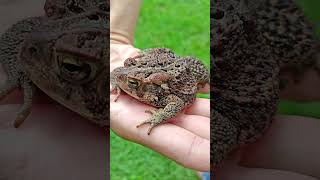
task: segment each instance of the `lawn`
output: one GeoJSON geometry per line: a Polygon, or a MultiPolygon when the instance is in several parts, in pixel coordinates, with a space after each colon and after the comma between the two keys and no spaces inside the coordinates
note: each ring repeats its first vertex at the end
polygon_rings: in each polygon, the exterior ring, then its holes
{"type": "MultiPolygon", "coordinates": [[[[200,59],[209,69],[210,59],[210,0],[177,0],[173,1],[155,0],[148,0],[143,2],[142,8],[137,27],[135,39],[135,46],[141,49],[156,47],[164,47],[169,48],[179,55],[190,55],[200,59]]],[[[194,171],[183,167],[153,151],[140,145],[129,142],[119,137],[111,131],[110,162],[111,180],[124,180],[128,179],[132,180],[147,179],[159,179],[163,180],[180,179],[186,180],[199,179],[194,171]]]]}

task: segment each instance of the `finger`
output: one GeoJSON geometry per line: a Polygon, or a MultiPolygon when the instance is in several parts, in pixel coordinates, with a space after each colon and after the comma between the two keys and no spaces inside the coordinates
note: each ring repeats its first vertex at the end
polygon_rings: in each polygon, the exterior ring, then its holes
{"type": "Polygon", "coordinates": [[[4,68],[2,64],[0,64],[0,86],[2,86],[6,80],[7,79],[7,75],[4,70],[4,68]]]}
{"type": "Polygon", "coordinates": [[[280,95],[281,98],[292,100],[301,101],[319,101],[320,99],[320,78],[319,74],[320,73],[315,70],[307,70],[304,74],[303,78],[297,83],[292,79],[285,88],[281,90],[280,95]]]}
{"type": "Polygon", "coordinates": [[[271,169],[253,168],[249,168],[232,166],[230,167],[226,167],[222,169],[222,167],[219,171],[215,172],[214,177],[216,179],[227,179],[248,180],[257,180],[255,179],[264,180],[270,180],[268,179],[277,180],[289,179],[292,180],[315,180],[317,179],[306,175],[288,171],[277,170],[271,169]]]}
{"type": "Polygon", "coordinates": [[[175,126],[171,124],[168,124],[160,127],[150,135],[146,135],[147,128],[141,128],[141,130],[137,132],[134,141],[144,145],[175,161],[184,166],[190,168],[200,171],[208,171],[210,167],[210,142],[209,140],[196,135],[182,128],[175,126]]]}
{"type": "Polygon", "coordinates": [[[314,142],[318,142],[318,137],[320,137],[320,122],[318,119],[293,116],[276,116],[273,124],[265,136],[259,142],[249,146],[245,151],[241,163],[247,166],[254,167],[258,167],[282,169],[311,175],[320,178],[320,173],[317,167],[320,167],[320,159],[319,155],[320,149],[320,144],[314,142]]]}
{"type": "Polygon", "coordinates": [[[203,138],[210,140],[210,118],[202,116],[190,115],[183,115],[183,114],[178,116],[171,121],[170,122],[191,132],[203,138]]]}
{"type": "MultiPolygon", "coordinates": [[[[22,102],[22,98],[21,94],[18,90],[19,89],[12,91],[12,92],[5,97],[5,98],[0,101],[0,104],[11,104],[9,103],[15,104],[20,103],[22,102]]],[[[4,68],[0,63],[0,89],[4,86],[6,82],[8,77],[6,72],[5,72],[4,68]]]]}
{"type": "MultiPolygon", "coordinates": [[[[10,103],[15,104],[20,103],[22,102],[22,98],[21,94],[18,90],[19,89],[12,91],[12,92],[5,97],[5,98],[0,101],[0,104],[8,104],[10,103]]],[[[6,72],[5,72],[4,68],[0,63],[0,89],[4,86],[6,82],[8,77],[6,72]]]]}
{"type": "Polygon", "coordinates": [[[193,105],[186,109],[185,113],[191,115],[197,115],[206,117],[210,118],[210,101],[209,99],[197,98],[193,104],[193,105]]]}
{"type": "MultiPolygon", "coordinates": [[[[64,108],[50,105],[40,105],[35,107],[29,117],[19,129],[11,127],[0,127],[0,171],[1,177],[8,177],[6,179],[19,179],[30,171],[39,172],[27,179],[47,179],[47,175],[56,177],[59,179],[89,179],[94,176],[94,179],[102,179],[106,168],[106,161],[108,157],[105,157],[109,138],[107,133],[99,127],[87,121],[74,113],[64,108]],[[63,165],[63,171],[60,171],[61,167],[61,161],[65,161],[69,163],[63,165]],[[87,161],[87,154],[90,154],[90,162],[86,163],[80,163],[87,161]],[[80,168],[86,171],[76,171],[80,168]],[[52,150],[52,148],[57,149],[59,151],[52,150]],[[79,168],[78,164],[83,164],[79,168]],[[40,170],[46,170],[42,173],[40,170]]],[[[15,117],[19,106],[15,105],[2,105],[0,108],[0,123],[12,121],[15,117]]]]}
{"type": "MultiPolygon", "coordinates": [[[[207,104],[208,104],[209,100],[203,99],[197,99],[198,103],[200,103],[200,104],[195,105],[200,107],[201,103],[205,108],[198,108],[194,107],[190,110],[189,108],[187,111],[189,113],[183,114],[181,113],[170,121],[170,123],[172,123],[183,128],[192,132],[204,138],[210,139],[210,113],[205,111],[210,111],[210,109],[207,104]],[[203,109],[207,109],[208,110],[203,110],[203,109]]],[[[135,106],[140,105],[136,113],[138,114],[142,114],[142,115],[141,119],[145,119],[149,117],[148,114],[144,113],[146,109],[149,109],[153,107],[143,104],[127,95],[126,94],[122,94],[119,99],[122,99],[123,103],[114,103],[113,100],[115,97],[115,95],[111,95],[110,100],[112,101],[111,106],[111,108],[115,107],[119,110],[124,111],[128,110],[125,107],[121,110],[121,106],[126,106],[130,107],[135,106]]],[[[130,109],[129,112],[122,112],[125,113],[130,113],[130,109]]],[[[111,112],[115,112],[113,111],[111,110],[111,112]]]]}
{"type": "MultiPolygon", "coordinates": [[[[13,91],[0,101],[0,105],[3,104],[19,104],[23,103],[23,94],[19,90],[17,87],[17,89],[13,91]]],[[[41,90],[37,89],[36,88],[36,93],[33,99],[33,103],[38,104],[50,104],[55,103],[52,99],[45,95],[41,90]]],[[[7,76],[0,64],[0,90],[2,86],[3,87],[7,79],[7,76]]]]}
{"type": "Polygon", "coordinates": [[[10,132],[6,130],[0,130],[1,131],[0,142],[1,149],[0,150],[0,166],[2,167],[0,170],[1,177],[5,179],[16,179],[24,168],[18,170],[18,174],[17,171],[17,167],[22,166],[27,166],[27,164],[25,160],[26,158],[26,154],[25,152],[28,147],[26,147],[27,142],[20,143],[16,143],[20,141],[19,140],[17,134],[17,132],[10,132]]]}
{"type": "Polygon", "coordinates": [[[210,85],[208,84],[206,84],[205,87],[202,88],[198,91],[201,93],[210,93],[210,85]]]}
{"type": "Polygon", "coordinates": [[[111,128],[119,135],[125,138],[147,146],[164,155],[189,168],[192,168],[201,171],[208,171],[210,167],[210,141],[194,134],[187,130],[178,126],[168,123],[160,125],[153,129],[150,135],[147,135],[149,124],[136,129],[136,125],[151,116],[143,112],[147,109],[151,108],[123,94],[116,103],[112,102],[110,108],[111,128]]]}
{"type": "Polygon", "coordinates": [[[230,158],[226,159],[223,163],[221,167],[216,170],[214,174],[214,178],[219,179],[228,179],[249,180],[253,180],[257,179],[258,176],[260,180],[278,179],[281,180],[283,179],[306,180],[315,180],[315,178],[302,174],[295,172],[286,171],[278,169],[265,169],[262,167],[255,168],[251,167],[246,167],[239,165],[238,164],[238,160],[241,159],[242,154],[245,150],[241,149],[243,150],[239,150],[236,152],[232,153],[230,158]]]}
{"type": "Polygon", "coordinates": [[[139,49],[137,49],[130,45],[115,44],[111,44],[113,45],[110,45],[110,72],[117,67],[123,66],[123,64],[124,60],[130,57],[134,57],[134,56],[138,55],[139,49]]]}

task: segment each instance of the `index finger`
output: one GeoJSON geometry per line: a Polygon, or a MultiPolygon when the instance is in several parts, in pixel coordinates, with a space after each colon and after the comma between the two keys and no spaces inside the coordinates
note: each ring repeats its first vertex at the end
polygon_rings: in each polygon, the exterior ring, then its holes
{"type": "Polygon", "coordinates": [[[139,102],[128,96],[124,95],[117,102],[110,105],[110,112],[111,126],[112,130],[122,137],[146,146],[166,156],[187,167],[203,171],[209,170],[210,166],[210,140],[201,137],[179,126],[169,123],[163,124],[154,129],[150,135],[147,134],[147,125],[137,129],[136,127],[142,120],[147,119],[149,115],[144,112],[148,107],[148,106],[139,102]]]}
{"type": "Polygon", "coordinates": [[[197,98],[196,99],[191,107],[188,108],[185,112],[186,114],[193,115],[197,115],[204,116],[210,118],[210,101],[209,99],[197,98]]]}
{"type": "Polygon", "coordinates": [[[202,88],[198,91],[201,93],[210,93],[210,85],[208,84],[206,84],[205,87],[202,88]]]}

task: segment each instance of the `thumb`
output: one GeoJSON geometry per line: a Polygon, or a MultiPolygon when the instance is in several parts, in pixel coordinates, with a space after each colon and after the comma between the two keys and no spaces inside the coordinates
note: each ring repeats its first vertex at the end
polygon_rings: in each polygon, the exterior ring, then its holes
{"type": "Polygon", "coordinates": [[[210,85],[208,84],[206,84],[203,88],[199,89],[199,93],[210,93],[210,85]]]}

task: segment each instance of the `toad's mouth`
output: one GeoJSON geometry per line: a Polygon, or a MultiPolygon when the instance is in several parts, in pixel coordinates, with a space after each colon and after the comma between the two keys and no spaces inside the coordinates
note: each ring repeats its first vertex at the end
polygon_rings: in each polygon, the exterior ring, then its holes
{"type": "Polygon", "coordinates": [[[129,90],[129,89],[124,87],[120,85],[120,87],[119,85],[120,89],[129,95],[139,100],[141,100],[141,96],[142,95],[138,96],[137,92],[133,90],[129,90]]]}

